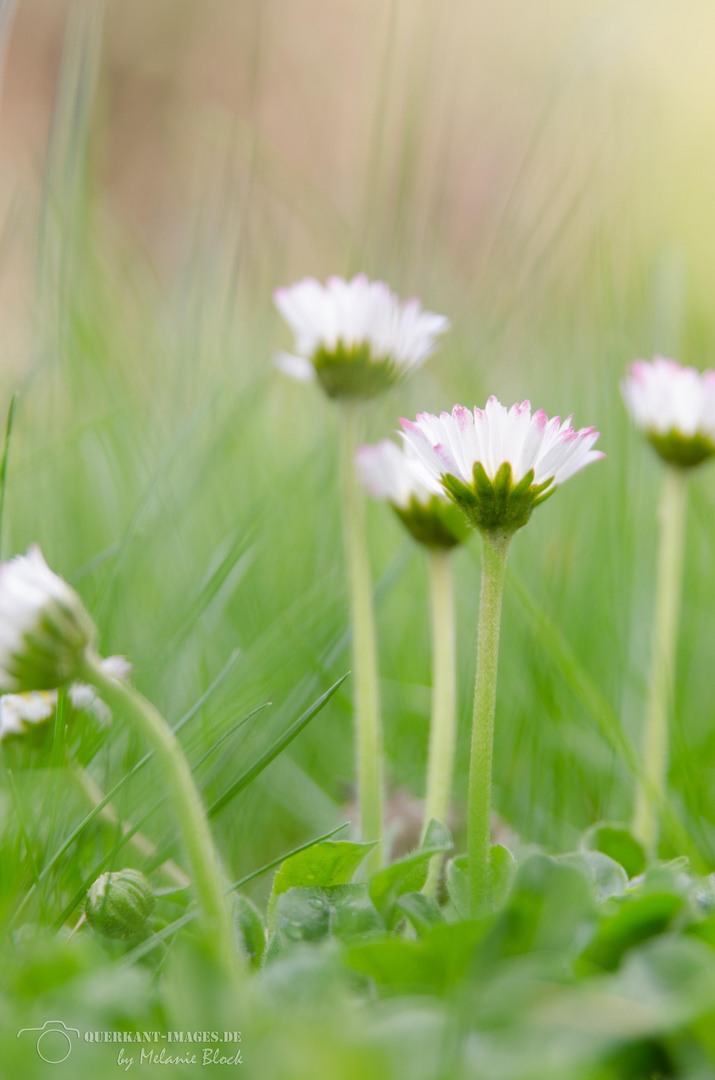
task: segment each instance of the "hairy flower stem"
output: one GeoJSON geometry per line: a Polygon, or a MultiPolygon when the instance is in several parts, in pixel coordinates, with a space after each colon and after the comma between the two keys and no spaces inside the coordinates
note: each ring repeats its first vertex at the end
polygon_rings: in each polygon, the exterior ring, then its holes
{"type": "Polygon", "coordinates": [[[506,561],[511,534],[499,530],[483,531],[483,558],[470,767],[468,803],[468,860],[471,916],[476,918],[489,910],[491,905],[490,856],[490,821],[493,739],[501,610],[506,561]]]}
{"type": "Polygon", "coordinates": [[[238,963],[231,919],[213,840],[202,803],[181,747],[163,717],[143,696],[126,683],[106,675],[101,669],[99,657],[87,653],[79,677],[96,688],[102,698],[114,712],[127,718],[151,746],[163,771],[170,800],[193,872],[195,886],[203,914],[206,946],[218,966],[232,977],[237,973],[238,963]]]}
{"type": "Polygon", "coordinates": [[[638,786],[633,826],[633,831],[651,855],[656,855],[659,833],[659,809],[665,794],[668,760],[668,720],[673,694],[676,647],[682,588],[683,556],[688,474],[686,470],[669,465],[665,474],[659,509],[659,541],[652,667],[643,744],[644,767],[638,786]]]}
{"type": "MultiPolygon", "coordinates": [[[[430,549],[428,555],[431,609],[432,661],[432,699],[429,753],[423,837],[431,820],[447,821],[450,804],[456,733],[456,656],[454,590],[451,555],[446,549],[430,549]]],[[[442,856],[436,856],[432,859],[424,891],[426,895],[436,896],[442,856]]]]}
{"type": "MultiPolygon", "coordinates": [[[[382,744],[375,623],[365,521],[365,497],[355,472],[354,458],[358,437],[358,406],[346,401],[340,411],[340,439],[344,529],[351,593],[355,720],[356,732],[358,784],[362,841],[381,841],[383,836],[383,799],[382,744]]],[[[381,843],[369,853],[365,864],[368,875],[378,869],[383,862],[383,847],[381,843]]]]}

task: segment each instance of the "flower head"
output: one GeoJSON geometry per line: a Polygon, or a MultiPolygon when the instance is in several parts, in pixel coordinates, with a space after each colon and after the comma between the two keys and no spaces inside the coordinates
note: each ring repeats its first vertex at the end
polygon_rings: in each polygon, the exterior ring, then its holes
{"type": "Polygon", "coordinates": [[[86,648],[94,641],[96,630],[78,595],[65,581],[50,570],[37,546],[33,545],[24,556],[18,556],[0,566],[0,690],[15,692],[53,689],[71,681],[77,673],[86,648]]]}
{"type": "Polygon", "coordinates": [[[54,714],[57,703],[57,695],[55,691],[32,691],[21,694],[6,694],[0,697],[0,742],[12,735],[23,735],[27,725],[37,725],[47,720],[54,714]]]}
{"type": "Polygon", "coordinates": [[[395,382],[401,375],[423,363],[434,352],[437,337],[448,329],[450,323],[446,317],[423,310],[418,298],[401,302],[383,281],[372,282],[362,273],[348,281],[336,276],[330,277],[324,286],[313,278],[306,278],[289,287],[275,289],[274,300],[280,312],[295,334],[297,355],[281,353],[277,359],[278,366],[293,377],[306,381],[317,377],[326,393],[332,397],[372,397],[395,382]]]}
{"type": "Polygon", "coordinates": [[[355,460],[357,472],[364,487],[376,499],[389,502],[397,514],[415,539],[429,547],[450,548],[466,540],[467,532],[463,516],[446,496],[441,485],[421,469],[413,449],[409,445],[402,449],[390,440],[386,439],[374,445],[363,445],[358,448],[355,460]]]}
{"type": "MultiPolygon", "coordinates": [[[[0,698],[0,742],[11,736],[23,736],[28,728],[46,722],[54,716],[58,702],[58,690],[47,690],[3,694],[0,698]]],[[[73,682],[68,689],[68,697],[73,709],[91,714],[102,725],[107,725],[113,717],[109,708],[98,696],[94,688],[82,682],[73,682]]],[[[109,676],[124,680],[128,677],[132,666],[123,656],[111,656],[99,661],[99,668],[109,676]]]]}
{"type": "Polygon", "coordinates": [[[639,360],[631,364],[622,385],[622,392],[628,410],[635,423],[646,435],[661,457],[671,464],[684,468],[695,466],[715,454],[715,370],[701,372],[692,367],[685,367],[672,360],[656,357],[651,363],[639,360]]]}
{"type": "Polygon", "coordinates": [[[422,476],[438,481],[446,493],[462,510],[471,524],[479,529],[512,532],[526,524],[534,507],[545,500],[560,484],[590,463],[605,455],[592,449],[600,434],[593,428],[575,429],[570,426],[570,417],[562,423],[559,416],[549,420],[542,409],[532,414],[528,400],[506,409],[492,395],[483,410],[476,408],[472,411],[456,404],[451,414],[443,412],[439,417],[426,413],[419,414],[415,423],[402,419],[403,437],[419,459],[417,468],[422,476]]]}

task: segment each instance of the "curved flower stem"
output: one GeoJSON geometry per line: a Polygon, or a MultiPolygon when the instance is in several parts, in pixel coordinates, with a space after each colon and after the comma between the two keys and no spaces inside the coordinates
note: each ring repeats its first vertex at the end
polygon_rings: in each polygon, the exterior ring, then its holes
{"type": "Polygon", "coordinates": [[[668,758],[668,715],[672,704],[677,636],[682,588],[683,556],[688,476],[686,470],[669,465],[665,474],[659,508],[659,543],[657,573],[655,621],[651,677],[644,735],[644,767],[637,791],[633,830],[651,855],[656,854],[659,832],[658,811],[665,794],[668,758]]]}
{"type": "MultiPolygon", "coordinates": [[[[430,737],[423,837],[432,818],[446,823],[449,811],[456,735],[456,657],[454,591],[451,556],[448,550],[432,548],[427,552],[430,583],[432,652],[432,699],[430,737]]],[[[432,861],[424,891],[429,897],[436,894],[442,856],[435,856],[432,861]]]]}
{"type": "Polygon", "coordinates": [[[503,588],[510,534],[495,530],[483,533],[483,557],[470,769],[468,803],[468,859],[471,915],[476,918],[489,909],[491,902],[490,867],[490,821],[493,738],[500,625],[503,588]]]}
{"type": "Polygon", "coordinates": [[[237,970],[237,956],[230,915],[213,840],[202,803],[180,745],[164,719],[146,699],[128,684],[108,676],[101,670],[99,657],[87,654],[79,677],[97,689],[101,697],[113,711],[126,717],[151,746],[163,771],[173,809],[193,872],[195,885],[203,913],[206,944],[216,963],[231,977],[237,970]]]}
{"type": "MultiPolygon", "coordinates": [[[[340,445],[344,532],[351,591],[354,691],[359,802],[362,841],[383,840],[382,732],[381,727],[375,623],[365,521],[365,497],[355,473],[354,458],[358,436],[358,405],[344,401],[340,411],[340,445]]],[[[365,863],[368,874],[378,869],[383,862],[383,846],[380,842],[368,856],[365,863]]]]}

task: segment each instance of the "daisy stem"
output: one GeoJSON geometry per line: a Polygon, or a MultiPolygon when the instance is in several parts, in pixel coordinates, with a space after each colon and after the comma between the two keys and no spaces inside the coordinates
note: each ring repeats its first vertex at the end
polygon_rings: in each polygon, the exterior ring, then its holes
{"type": "MultiPolygon", "coordinates": [[[[349,402],[343,402],[340,414],[340,441],[343,505],[343,523],[351,592],[354,693],[357,754],[358,786],[362,841],[382,841],[383,832],[382,732],[381,727],[375,623],[365,517],[365,497],[355,472],[354,459],[358,438],[359,406],[349,402]]],[[[383,846],[380,842],[366,858],[366,872],[371,874],[383,864],[383,846]]]]}
{"type": "MultiPolygon", "coordinates": [[[[456,657],[454,591],[451,554],[447,550],[432,548],[428,553],[431,611],[432,659],[432,696],[430,737],[423,837],[432,818],[446,823],[449,813],[456,732],[456,657]]],[[[432,859],[424,893],[429,896],[436,896],[442,856],[436,856],[432,859]]]]}
{"type": "Polygon", "coordinates": [[[651,856],[656,854],[659,830],[658,811],[665,794],[668,760],[668,720],[673,694],[676,646],[682,588],[683,556],[687,495],[687,470],[668,465],[665,475],[659,507],[659,535],[652,667],[644,735],[644,765],[637,791],[633,830],[651,856]]]}
{"type": "Polygon", "coordinates": [[[470,768],[468,802],[468,865],[471,915],[476,918],[491,908],[490,855],[491,841],[490,824],[493,739],[500,626],[503,588],[510,534],[497,530],[483,532],[483,557],[470,768]]]}
{"type": "Polygon", "coordinates": [[[100,668],[100,657],[87,653],[79,678],[96,688],[102,698],[114,712],[126,717],[151,746],[163,771],[169,797],[193,872],[195,885],[203,915],[206,945],[217,965],[230,977],[236,976],[238,964],[230,914],[216,852],[203,805],[180,744],[164,719],[149,701],[128,684],[105,674],[100,668]]]}

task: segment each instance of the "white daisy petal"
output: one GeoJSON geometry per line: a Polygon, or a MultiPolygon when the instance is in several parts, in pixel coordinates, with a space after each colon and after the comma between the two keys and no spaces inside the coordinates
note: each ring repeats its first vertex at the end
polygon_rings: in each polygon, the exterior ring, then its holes
{"type": "Polygon", "coordinates": [[[50,718],[56,709],[57,701],[57,691],[33,691],[28,693],[16,694],[6,694],[0,697],[0,742],[9,735],[20,735],[24,733],[26,724],[38,724],[50,718]]]}
{"type": "MultiPolygon", "coordinates": [[[[425,361],[435,349],[437,340],[449,327],[449,320],[444,316],[423,310],[419,300],[414,299],[401,303],[384,282],[372,282],[362,273],[347,281],[334,275],[323,286],[313,278],[307,278],[289,287],[274,290],[274,302],[295,335],[296,351],[303,360],[311,364],[319,347],[330,355],[340,342],[346,349],[368,347],[370,361],[377,363],[388,361],[401,371],[417,367],[425,361]]],[[[293,362],[286,362],[286,354],[280,354],[277,365],[295,377],[305,378],[293,362]]]]}
{"type": "Polygon", "coordinates": [[[96,631],[77,594],[65,581],[50,570],[37,546],[32,545],[25,556],[18,556],[0,566],[0,690],[11,691],[50,690],[70,681],[86,647],[93,641],[96,631]]]}
{"type": "Polygon", "coordinates": [[[274,361],[276,367],[284,373],[297,380],[303,382],[309,382],[315,380],[315,369],[312,363],[304,357],[298,356],[282,351],[276,354],[274,361]]]}
{"type": "Polygon", "coordinates": [[[402,449],[390,440],[386,439],[374,445],[363,445],[358,448],[355,460],[357,473],[364,487],[373,498],[390,502],[400,509],[407,509],[413,498],[423,505],[428,505],[433,495],[444,496],[441,485],[431,478],[411,448],[402,449]]]}
{"type": "Polygon", "coordinates": [[[682,366],[673,360],[656,356],[652,362],[638,360],[631,364],[621,388],[628,411],[637,426],[648,433],[665,436],[674,432],[687,439],[698,435],[715,442],[715,370],[701,372],[692,367],[682,366]]]}

